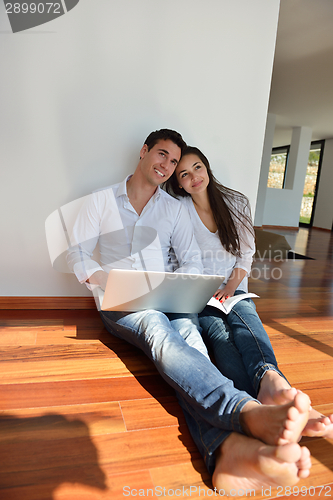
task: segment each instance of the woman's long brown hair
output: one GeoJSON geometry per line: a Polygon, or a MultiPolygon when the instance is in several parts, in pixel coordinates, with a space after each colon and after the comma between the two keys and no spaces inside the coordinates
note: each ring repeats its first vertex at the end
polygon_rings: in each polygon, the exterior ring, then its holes
{"type": "MultiPolygon", "coordinates": [[[[208,196],[214,219],[216,223],[220,240],[223,247],[230,253],[236,256],[241,256],[240,245],[240,240],[241,236],[237,230],[236,224],[250,232],[254,237],[254,232],[251,217],[237,208],[238,204],[250,212],[249,200],[241,193],[224,186],[214,177],[208,159],[197,147],[187,146],[182,153],[182,157],[190,155],[197,155],[206,167],[209,178],[209,183],[207,189],[208,196]]],[[[165,187],[166,191],[171,195],[184,197],[191,196],[185,190],[179,187],[179,183],[175,172],[166,182],[165,187]]]]}

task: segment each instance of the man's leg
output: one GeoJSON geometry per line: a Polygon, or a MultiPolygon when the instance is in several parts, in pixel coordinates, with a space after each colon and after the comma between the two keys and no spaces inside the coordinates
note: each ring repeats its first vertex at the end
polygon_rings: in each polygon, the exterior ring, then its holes
{"type": "MultiPolygon", "coordinates": [[[[149,310],[133,313],[112,312],[100,311],[101,317],[108,331],[143,350],[154,363],[162,377],[195,409],[196,413],[212,425],[225,430],[243,432],[239,420],[240,413],[246,402],[256,401],[245,392],[236,390],[232,381],[223,376],[207,357],[207,355],[197,349],[199,342],[202,342],[202,350],[206,350],[194,323],[190,326],[192,342],[194,333],[197,332],[196,348],[191,347],[184,339],[172,326],[172,322],[179,322],[180,318],[171,317],[171,321],[165,314],[155,311],[149,310]]],[[[182,329],[185,335],[186,327],[182,329]]]]}

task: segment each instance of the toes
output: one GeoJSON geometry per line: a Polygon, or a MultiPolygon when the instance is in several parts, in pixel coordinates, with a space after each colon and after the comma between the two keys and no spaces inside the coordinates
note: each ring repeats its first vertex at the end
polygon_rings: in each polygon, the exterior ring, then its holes
{"type": "Polygon", "coordinates": [[[301,456],[300,460],[296,462],[296,464],[298,468],[298,477],[301,478],[306,478],[309,476],[311,467],[312,467],[310,451],[306,447],[302,447],[301,450],[301,456]]]}
{"type": "Polygon", "coordinates": [[[290,463],[297,463],[301,461],[302,459],[302,449],[298,444],[294,443],[289,443],[282,446],[277,446],[274,451],[275,455],[275,459],[276,458],[282,461],[290,463]]]}
{"type": "Polygon", "coordinates": [[[283,444],[297,442],[299,441],[299,437],[300,437],[298,433],[295,434],[295,431],[293,430],[284,429],[281,433],[278,439],[278,443],[276,444],[283,444]]]}
{"type": "Polygon", "coordinates": [[[310,469],[312,465],[311,460],[311,456],[310,452],[308,448],[304,446],[302,446],[301,449],[301,453],[300,458],[297,462],[296,464],[299,469],[310,469]]]}
{"type": "Polygon", "coordinates": [[[310,398],[304,393],[300,392],[299,391],[295,397],[294,404],[294,405],[300,413],[304,413],[308,411],[311,404],[310,398]]]}
{"type": "Polygon", "coordinates": [[[303,469],[300,469],[297,474],[300,479],[304,479],[308,477],[309,477],[310,473],[310,470],[306,469],[302,470],[303,469]]]}
{"type": "Polygon", "coordinates": [[[289,389],[285,389],[283,392],[285,393],[285,396],[291,399],[294,399],[296,397],[297,393],[297,389],[293,387],[289,389]]]}
{"type": "Polygon", "coordinates": [[[294,406],[291,406],[288,410],[286,424],[285,423],[286,428],[290,429],[294,426],[294,422],[298,419],[300,414],[298,409],[294,406]]]}

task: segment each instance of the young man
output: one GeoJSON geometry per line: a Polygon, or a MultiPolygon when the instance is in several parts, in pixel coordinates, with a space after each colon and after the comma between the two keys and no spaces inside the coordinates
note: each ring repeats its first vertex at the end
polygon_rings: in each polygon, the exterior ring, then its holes
{"type": "MultiPolygon", "coordinates": [[[[261,405],[245,392],[236,390],[231,381],[224,377],[210,361],[199,331],[196,315],[165,314],[157,311],[149,310],[134,313],[99,311],[107,331],[141,348],[153,362],[162,376],[175,390],[186,417],[191,433],[204,458],[216,486],[232,488],[237,477],[233,475],[239,467],[252,485],[291,485],[309,474],[310,461],[308,449],[299,447],[297,440],[307,420],[309,401],[305,395],[297,394],[288,404],[277,407],[261,405]]],[[[180,134],[167,128],[149,134],[141,150],[139,162],[133,174],[120,183],[92,194],[80,212],[74,227],[72,240],[76,243],[68,252],[68,265],[75,273],[81,283],[86,283],[89,288],[99,286],[104,290],[109,271],[113,268],[159,270],[170,270],[170,254],[173,250],[179,266],[175,272],[202,273],[200,251],[194,238],[188,214],[180,202],[161,190],[160,185],[170,177],[178,164],[185,144],[180,134]],[[91,258],[93,249],[99,241],[101,266],[91,258]]]]}

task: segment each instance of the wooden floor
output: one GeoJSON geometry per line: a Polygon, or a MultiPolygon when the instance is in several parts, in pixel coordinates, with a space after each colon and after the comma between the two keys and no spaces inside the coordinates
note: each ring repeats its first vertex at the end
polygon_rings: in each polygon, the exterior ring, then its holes
{"type": "MultiPolygon", "coordinates": [[[[95,310],[13,310],[0,310],[0,500],[81,500],[118,499],[153,496],[166,498],[187,497],[194,499],[212,496],[211,483],[203,462],[190,436],[173,392],[158,374],[148,359],[136,349],[109,335],[104,328],[95,310]]],[[[296,251],[316,259],[276,262],[256,262],[250,284],[251,291],[258,293],[257,308],[271,339],[280,367],[292,383],[310,395],[313,406],[324,413],[333,413],[333,239],[331,233],[318,230],[301,230],[296,239],[296,251]]],[[[313,466],[310,478],[301,481],[291,497],[283,490],[257,492],[256,498],[272,498],[280,494],[280,498],[320,498],[333,496],[333,440],[317,439],[303,439],[312,452],[313,466]],[[301,487],[309,489],[307,494],[301,494],[301,487]]]]}

